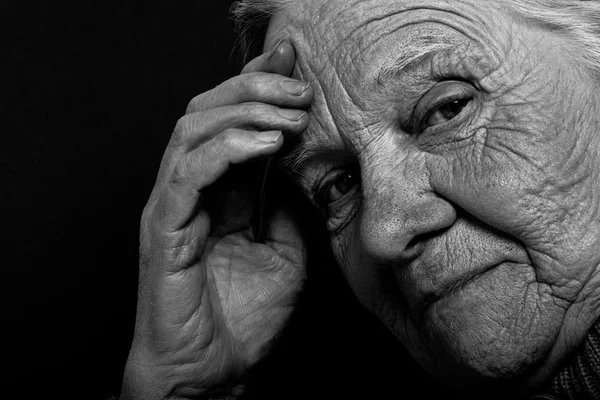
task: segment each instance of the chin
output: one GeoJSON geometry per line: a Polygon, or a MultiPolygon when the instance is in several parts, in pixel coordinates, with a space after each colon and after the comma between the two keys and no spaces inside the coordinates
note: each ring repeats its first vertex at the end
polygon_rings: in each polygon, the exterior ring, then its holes
{"type": "Polygon", "coordinates": [[[509,266],[494,269],[472,280],[431,304],[413,321],[415,325],[409,343],[420,343],[412,351],[414,358],[429,372],[445,383],[460,390],[478,393],[488,392],[499,393],[517,393],[526,391],[530,380],[543,368],[560,329],[561,316],[539,294],[528,280],[516,279],[515,268],[509,266]]]}
{"type": "Polygon", "coordinates": [[[482,354],[481,348],[474,347],[472,343],[457,342],[450,344],[446,342],[437,342],[432,346],[432,350],[428,355],[428,359],[422,367],[439,381],[467,395],[476,395],[480,398],[518,398],[531,390],[530,383],[543,363],[543,359],[538,358],[527,353],[515,354],[505,350],[503,354],[489,354],[486,349],[482,354]]]}

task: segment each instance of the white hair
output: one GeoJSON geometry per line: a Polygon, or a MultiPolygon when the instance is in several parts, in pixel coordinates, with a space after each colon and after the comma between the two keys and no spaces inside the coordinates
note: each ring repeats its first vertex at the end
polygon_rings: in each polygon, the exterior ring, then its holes
{"type": "MultiPolygon", "coordinates": [[[[574,46],[569,55],[576,65],[586,66],[595,78],[600,77],[600,0],[505,0],[506,10],[518,19],[542,29],[564,35],[572,40],[574,46]]],[[[293,0],[237,0],[232,7],[232,12],[239,36],[238,43],[246,62],[251,57],[256,56],[261,50],[260,46],[263,42],[270,18],[274,12],[293,2],[293,0]]]]}
{"type": "MultiPolygon", "coordinates": [[[[529,25],[567,38],[573,45],[569,47],[567,55],[583,71],[588,73],[593,82],[600,83],[600,0],[504,0],[503,5],[505,11],[515,18],[529,25]]],[[[281,10],[295,0],[239,0],[233,5],[232,10],[239,36],[238,42],[242,54],[247,61],[261,52],[269,21],[274,12],[281,10]]],[[[438,50],[452,47],[452,45],[416,35],[394,60],[383,68],[378,78],[383,78],[387,75],[392,75],[438,50]]],[[[292,151],[280,161],[288,172],[298,173],[297,167],[319,147],[315,145],[315,139],[303,135],[301,145],[293,147],[292,151]]]]}
{"type": "Polygon", "coordinates": [[[574,46],[567,55],[578,65],[586,67],[595,79],[600,78],[600,1],[596,0],[509,0],[511,10],[516,17],[541,29],[560,34],[570,39],[574,46]]]}
{"type": "Polygon", "coordinates": [[[270,19],[274,12],[281,9],[284,5],[291,2],[291,0],[238,0],[231,6],[231,12],[233,16],[238,34],[238,44],[245,63],[260,52],[270,19]]]}

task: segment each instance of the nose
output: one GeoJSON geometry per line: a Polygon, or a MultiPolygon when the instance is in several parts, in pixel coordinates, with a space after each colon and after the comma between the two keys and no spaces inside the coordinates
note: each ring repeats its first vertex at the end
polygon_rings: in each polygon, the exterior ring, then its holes
{"type": "Polygon", "coordinates": [[[394,264],[411,259],[419,252],[420,244],[430,237],[440,234],[454,223],[456,219],[456,210],[451,203],[435,193],[429,185],[425,175],[425,170],[411,172],[397,173],[381,171],[371,171],[370,178],[363,178],[363,188],[364,194],[360,225],[360,245],[364,254],[379,264],[394,264]]]}

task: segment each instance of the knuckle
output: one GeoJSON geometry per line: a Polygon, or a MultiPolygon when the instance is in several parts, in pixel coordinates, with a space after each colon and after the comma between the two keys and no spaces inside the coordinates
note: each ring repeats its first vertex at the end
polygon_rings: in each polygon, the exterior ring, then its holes
{"type": "Polygon", "coordinates": [[[195,131],[197,127],[201,121],[201,117],[198,113],[194,113],[185,115],[178,119],[172,137],[172,144],[176,147],[183,145],[189,138],[191,132],[195,131]]]}
{"type": "Polygon", "coordinates": [[[214,100],[218,98],[223,95],[223,91],[225,86],[227,82],[218,85],[212,89],[202,93],[198,95],[191,99],[186,108],[186,114],[190,114],[208,110],[213,107],[214,100]]]}
{"type": "Polygon", "coordinates": [[[172,135],[172,141],[174,145],[178,145],[181,144],[183,137],[189,123],[189,117],[190,116],[186,115],[180,118],[179,118],[175,126],[175,128],[172,135]]]}
{"type": "Polygon", "coordinates": [[[183,184],[188,180],[189,172],[189,167],[188,163],[186,159],[181,159],[176,164],[171,175],[170,182],[171,186],[179,186],[183,184]]]}
{"type": "Polygon", "coordinates": [[[231,130],[226,130],[220,135],[215,140],[211,141],[210,151],[217,159],[225,157],[229,152],[235,141],[232,135],[231,130]]]}
{"type": "Polygon", "coordinates": [[[262,116],[272,113],[274,107],[264,103],[256,102],[250,102],[240,105],[239,114],[251,117],[255,117],[262,116]]]}
{"type": "Polygon", "coordinates": [[[186,114],[188,114],[192,113],[199,108],[205,96],[205,94],[204,93],[193,97],[188,104],[186,108],[186,114]]]}
{"type": "Polygon", "coordinates": [[[237,80],[238,90],[242,93],[248,97],[253,97],[253,95],[259,94],[260,90],[259,90],[263,83],[263,80],[261,75],[257,73],[249,73],[251,74],[240,75],[237,80]]]}
{"type": "Polygon", "coordinates": [[[194,113],[206,111],[215,107],[215,104],[219,104],[219,99],[225,95],[227,82],[220,84],[212,89],[205,92],[195,97],[188,105],[186,112],[189,113],[194,113]]]}
{"type": "Polygon", "coordinates": [[[234,147],[237,142],[239,138],[239,135],[237,130],[229,129],[224,132],[221,136],[221,141],[220,139],[219,147],[223,150],[228,149],[234,147]]]}
{"type": "Polygon", "coordinates": [[[239,93],[246,95],[253,92],[253,77],[249,75],[240,75],[235,78],[235,90],[239,93]]]}

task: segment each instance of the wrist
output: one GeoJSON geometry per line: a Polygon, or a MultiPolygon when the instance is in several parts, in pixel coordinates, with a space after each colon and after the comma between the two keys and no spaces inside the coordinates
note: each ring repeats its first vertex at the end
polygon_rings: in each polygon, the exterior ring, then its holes
{"type": "Polygon", "coordinates": [[[240,382],[228,384],[207,384],[200,381],[209,374],[198,365],[185,366],[165,366],[160,363],[150,362],[145,358],[131,351],[125,368],[119,400],[234,400],[241,396],[245,390],[245,385],[240,382]]]}
{"type": "Polygon", "coordinates": [[[132,350],[126,364],[123,376],[121,392],[119,400],[163,400],[169,397],[169,390],[161,378],[158,370],[143,362],[140,358],[135,356],[132,350]]]}

